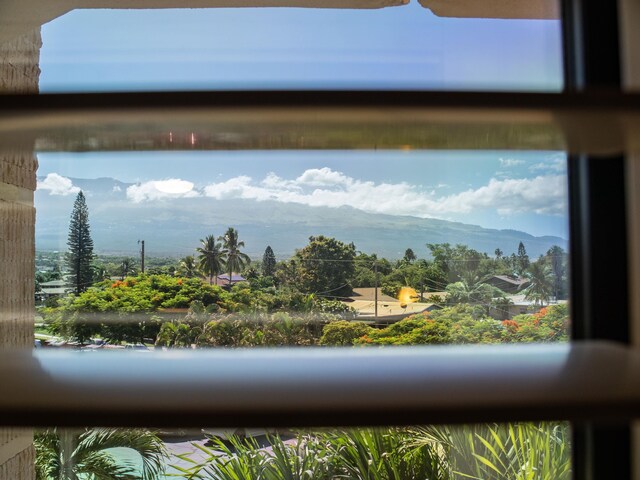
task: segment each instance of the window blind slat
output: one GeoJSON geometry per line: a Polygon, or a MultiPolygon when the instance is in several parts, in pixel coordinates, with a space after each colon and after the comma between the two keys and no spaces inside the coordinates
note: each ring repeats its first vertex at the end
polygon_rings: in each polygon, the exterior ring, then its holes
{"type": "Polygon", "coordinates": [[[25,426],[72,425],[174,426],[192,427],[213,426],[296,426],[375,425],[523,420],[631,419],[640,414],[640,353],[612,343],[600,342],[579,342],[568,345],[456,346],[326,349],[180,350],[150,353],[97,353],[53,351],[5,351],[0,354],[0,378],[3,387],[0,396],[0,424],[25,426]]]}
{"type": "Polygon", "coordinates": [[[565,150],[569,153],[611,154],[640,151],[640,94],[592,93],[558,94],[439,92],[304,91],[289,92],[206,92],[10,95],[0,97],[0,148],[10,149],[34,138],[39,151],[161,150],[182,149],[221,150],[254,149],[321,149],[384,148],[565,150]],[[198,141],[191,142],[192,132],[198,141]]]}

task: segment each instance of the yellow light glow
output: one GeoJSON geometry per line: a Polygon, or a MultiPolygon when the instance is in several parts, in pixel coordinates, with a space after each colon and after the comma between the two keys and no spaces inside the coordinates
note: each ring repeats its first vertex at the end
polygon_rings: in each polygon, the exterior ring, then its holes
{"type": "Polygon", "coordinates": [[[416,302],[419,298],[418,294],[417,294],[416,290],[410,287],[402,287],[398,293],[398,300],[403,304],[412,303],[416,302]]]}

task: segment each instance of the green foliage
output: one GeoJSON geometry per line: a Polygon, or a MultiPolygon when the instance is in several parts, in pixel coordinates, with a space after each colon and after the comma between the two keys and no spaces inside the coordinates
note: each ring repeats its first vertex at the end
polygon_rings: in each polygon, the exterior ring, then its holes
{"type": "Polygon", "coordinates": [[[414,437],[403,429],[365,429],[312,433],[300,432],[291,442],[286,442],[278,435],[267,436],[272,452],[262,449],[254,439],[241,439],[234,436],[226,442],[212,438],[212,447],[197,447],[208,456],[199,462],[186,455],[179,457],[193,465],[189,468],[173,467],[180,471],[183,478],[192,479],[241,480],[259,478],[269,480],[328,480],[336,478],[345,478],[367,480],[390,480],[421,479],[448,480],[448,466],[437,445],[425,445],[411,446],[414,437]]]}
{"type": "Polygon", "coordinates": [[[401,287],[408,286],[413,288],[419,292],[423,290],[430,291],[442,291],[447,283],[447,277],[440,267],[434,263],[423,260],[419,260],[411,263],[400,262],[396,268],[382,278],[381,284],[384,285],[401,287]]]}
{"type": "Polygon", "coordinates": [[[443,448],[449,461],[452,478],[460,479],[469,478],[480,480],[568,480],[572,478],[571,466],[570,429],[568,423],[544,423],[536,423],[469,425],[454,427],[434,427],[418,428],[413,430],[416,446],[438,444],[443,448]]]}
{"type": "Polygon", "coordinates": [[[182,258],[180,261],[177,271],[178,275],[182,277],[188,278],[192,278],[199,277],[200,274],[197,263],[193,256],[188,255],[182,258]]]}
{"type": "Polygon", "coordinates": [[[414,252],[411,248],[407,248],[405,252],[403,259],[403,261],[407,263],[411,263],[417,259],[417,258],[414,252]]]}
{"type": "Polygon", "coordinates": [[[517,255],[516,270],[519,276],[523,275],[526,272],[530,265],[530,260],[527,254],[526,249],[522,241],[519,242],[517,255]]]}
{"type": "Polygon", "coordinates": [[[294,284],[303,292],[339,297],[348,295],[351,291],[351,283],[355,270],[354,262],[355,256],[355,246],[351,244],[346,244],[333,238],[321,236],[315,237],[311,236],[307,246],[296,252],[293,263],[295,270],[294,284]]]}
{"type": "Polygon", "coordinates": [[[208,285],[197,279],[184,279],[161,275],[142,275],[137,277],[127,278],[123,281],[104,281],[75,297],[70,296],[60,300],[58,308],[49,308],[44,311],[45,320],[53,333],[68,338],[83,342],[99,334],[105,338],[116,342],[125,341],[140,342],[147,338],[155,339],[160,327],[160,318],[152,316],[163,309],[187,308],[195,301],[201,302],[205,307],[214,304],[219,308],[224,308],[230,301],[230,295],[219,287],[208,285]]]}
{"type": "Polygon", "coordinates": [[[563,299],[567,298],[568,290],[568,284],[566,276],[567,270],[568,255],[561,247],[554,245],[549,249],[544,257],[544,260],[549,266],[553,275],[553,296],[557,299],[563,299]]]}
{"type": "Polygon", "coordinates": [[[409,317],[382,329],[376,329],[353,322],[334,322],[324,326],[324,334],[320,342],[324,345],[410,345],[433,344],[477,344],[549,342],[564,342],[568,340],[569,317],[567,305],[556,305],[542,309],[537,314],[516,316],[513,320],[499,321],[487,316],[478,316],[473,305],[460,304],[431,312],[418,314],[409,317]]]}
{"type": "Polygon", "coordinates": [[[127,278],[123,281],[107,281],[100,284],[72,302],[76,310],[87,311],[121,311],[129,313],[155,311],[161,308],[188,308],[193,301],[200,300],[205,306],[214,303],[223,302],[228,295],[219,287],[208,285],[197,279],[178,278],[162,275],[142,275],[137,277],[127,278]]]}
{"type": "Polygon", "coordinates": [[[333,460],[337,466],[336,470],[342,470],[347,478],[367,480],[388,480],[423,479],[444,480],[449,478],[446,460],[441,456],[437,445],[424,445],[412,446],[413,436],[404,429],[388,429],[355,429],[325,434],[319,439],[328,443],[335,454],[333,460]]]}
{"type": "Polygon", "coordinates": [[[193,444],[205,457],[205,461],[196,461],[188,454],[179,455],[177,456],[191,466],[188,469],[175,465],[170,466],[181,474],[173,475],[189,480],[203,480],[207,479],[224,480],[239,480],[258,479],[263,469],[265,457],[258,444],[253,438],[243,439],[233,436],[227,443],[215,437],[211,438],[212,447],[208,447],[197,444],[193,444]]]}
{"type": "Polygon", "coordinates": [[[384,276],[390,274],[394,268],[390,262],[386,259],[380,259],[374,254],[369,255],[359,252],[354,260],[354,272],[352,280],[352,285],[354,288],[359,287],[374,287],[376,283],[375,269],[377,269],[378,275],[378,283],[381,283],[384,276]]]}
{"type": "Polygon", "coordinates": [[[397,298],[400,290],[404,285],[399,282],[392,282],[386,281],[381,284],[381,290],[382,294],[387,295],[393,298],[397,298]]]}
{"type": "Polygon", "coordinates": [[[448,326],[442,322],[437,322],[433,320],[429,319],[427,315],[421,316],[412,316],[383,329],[374,330],[353,342],[357,345],[409,345],[432,344],[445,344],[450,343],[450,334],[448,326]]]}
{"type": "Polygon", "coordinates": [[[469,478],[480,480],[569,480],[571,476],[570,431],[567,423],[543,423],[531,423],[471,425],[457,427],[371,428],[308,433],[300,432],[291,440],[286,440],[277,435],[266,436],[271,449],[265,449],[253,438],[241,438],[234,436],[225,441],[212,437],[210,447],[195,445],[204,459],[196,460],[189,455],[179,456],[191,466],[187,468],[173,466],[185,479],[243,480],[257,478],[272,480],[301,480],[345,478],[363,480],[403,480],[407,479],[458,480],[469,478]]]}
{"type": "Polygon", "coordinates": [[[448,285],[445,290],[447,294],[446,303],[450,305],[463,304],[471,305],[475,306],[476,317],[487,315],[491,306],[495,304],[495,299],[504,298],[506,294],[498,288],[482,282],[477,276],[472,279],[465,279],[448,285]]]}
{"type": "Polygon", "coordinates": [[[276,258],[271,246],[267,246],[263,255],[262,264],[262,275],[266,277],[273,277],[275,273],[276,267],[276,258]]]}
{"type": "Polygon", "coordinates": [[[318,344],[324,326],[337,319],[334,315],[313,313],[301,314],[290,314],[283,311],[271,314],[263,313],[242,313],[223,316],[215,319],[206,324],[201,335],[197,339],[198,346],[217,347],[295,346],[306,346],[318,344]]]}
{"type": "Polygon", "coordinates": [[[510,325],[510,334],[506,341],[527,343],[536,342],[541,343],[554,342],[564,342],[568,341],[569,324],[569,317],[568,306],[564,303],[543,308],[537,313],[530,315],[528,314],[515,316],[511,321],[502,322],[510,325]]]}
{"type": "Polygon", "coordinates": [[[442,244],[427,244],[433,258],[436,266],[446,275],[449,282],[480,275],[484,272],[481,271],[482,260],[488,257],[473,249],[471,249],[465,245],[459,244],[453,247],[447,242],[442,244]]]}
{"type": "Polygon", "coordinates": [[[128,276],[135,276],[137,273],[136,263],[135,259],[129,257],[122,260],[120,267],[120,277],[122,281],[128,276]]]}
{"type": "Polygon", "coordinates": [[[535,305],[543,306],[549,302],[550,298],[553,294],[553,274],[551,269],[543,259],[531,264],[526,271],[526,276],[531,284],[524,290],[526,299],[534,301],[535,305]]]}
{"type": "Polygon", "coordinates": [[[225,254],[222,250],[222,244],[216,240],[214,235],[209,235],[200,240],[201,246],[195,249],[198,254],[198,267],[209,279],[209,283],[212,284],[215,277],[217,285],[217,275],[222,271],[226,258],[225,254]]]}
{"type": "Polygon", "coordinates": [[[272,293],[275,293],[275,289],[276,285],[275,277],[269,276],[259,276],[255,278],[248,278],[251,289],[265,291],[271,290],[272,293]]]}
{"type": "Polygon", "coordinates": [[[66,255],[66,260],[69,271],[69,284],[76,296],[90,287],[93,281],[93,270],[92,266],[93,258],[93,241],[90,234],[89,217],[89,213],[84,194],[81,190],[76,197],[71,215],[67,244],[68,246],[68,251],[66,255]]]}
{"type": "Polygon", "coordinates": [[[188,348],[193,344],[195,344],[198,336],[202,330],[196,327],[192,328],[186,323],[179,321],[170,321],[162,324],[156,338],[155,345],[158,346],[172,348],[188,348]]]}
{"type": "Polygon", "coordinates": [[[34,444],[36,456],[36,480],[76,480],[80,478],[91,478],[107,480],[153,480],[161,478],[164,472],[164,462],[167,456],[163,442],[153,433],[147,430],[135,429],[118,429],[95,428],[76,431],[70,429],[35,431],[34,444]],[[127,448],[136,452],[140,457],[142,464],[142,471],[138,473],[132,465],[118,463],[116,459],[108,450],[114,448],[127,448]]]}
{"type": "Polygon", "coordinates": [[[320,340],[320,345],[333,346],[352,346],[356,340],[370,333],[375,329],[361,322],[350,322],[345,320],[332,322],[324,326],[322,336],[320,340]]]}
{"type": "Polygon", "coordinates": [[[229,276],[228,284],[231,284],[232,272],[240,272],[244,267],[250,263],[250,257],[247,255],[239,250],[245,247],[244,241],[239,241],[238,232],[235,228],[229,227],[225,234],[219,237],[219,240],[222,240],[223,244],[222,254],[226,260],[226,270],[229,276]]]}

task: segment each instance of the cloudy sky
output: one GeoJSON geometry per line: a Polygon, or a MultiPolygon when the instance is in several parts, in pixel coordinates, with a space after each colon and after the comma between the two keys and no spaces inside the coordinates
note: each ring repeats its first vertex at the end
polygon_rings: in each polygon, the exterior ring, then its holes
{"type": "Polygon", "coordinates": [[[126,189],[126,199],[133,204],[162,203],[168,208],[181,198],[224,199],[244,199],[329,207],[349,206],[373,213],[411,216],[459,221],[494,228],[522,230],[535,235],[554,235],[567,238],[566,160],[562,154],[555,152],[445,152],[325,151],[319,152],[281,151],[255,152],[188,152],[86,153],[82,154],[52,153],[39,155],[39,190],[50,195],[74,195],[79,190],[70,178],[90,178],[111,177],[132,185],[126,189]]]}
{"type": "MultiPolygon", "coordinates": [[[[319,88],[558,90],[562,88],[561,35],[559,21],[438,18],[413,0],[407,6],[373,10],[263,8],[192,10],[76,10],[42,27],[41,92],[170,89],[319,88]]],[[[72,197],[79,189],[69,178],[114,178],[132,184],[124,194],[133,205],[198,197],[206,200],[237,198],[330,207],[351,206],[368,212],[455,220],[495,228],[515,228],[536,235],[550,234],[567,238],[565,157],[555,152],[272,152],[187,152],[40,154],[39,188],[43,194],[72,197]]]]}

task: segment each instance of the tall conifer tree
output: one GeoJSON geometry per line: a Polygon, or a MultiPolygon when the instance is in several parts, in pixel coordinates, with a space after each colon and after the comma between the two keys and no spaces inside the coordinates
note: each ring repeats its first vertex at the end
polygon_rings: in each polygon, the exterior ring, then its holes
{"type": "Polygon", "coordinates": [[[527,254],[526,249],[522,241],[519,242],[517,257],[518,269],[518,273],[521,277],[529,267],[530,263],[529,257],[527,254]]]}
{"type": "Polygon", "coordinates": [[[93,241],[90,234],[90,230],[88,214],[88,209],[83,192],[81,190],[77,195],[71,215],[67,245],[69,249],[66,255],[66,258],[70,273],[69,278],[69,283],[76,295],[82,293],[92,284],[93,276],[93,272],[91,264],[93,259],[93,241]]]}
{"type": "Polygon", "coordinates": [[[276,264],[276,258],[274,253],[271,247],[267,246],[263,255],[262,264],[262,274],[265,276],[274,276],[275,272],[276,264]]]}

